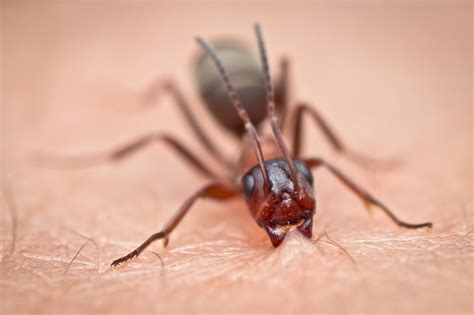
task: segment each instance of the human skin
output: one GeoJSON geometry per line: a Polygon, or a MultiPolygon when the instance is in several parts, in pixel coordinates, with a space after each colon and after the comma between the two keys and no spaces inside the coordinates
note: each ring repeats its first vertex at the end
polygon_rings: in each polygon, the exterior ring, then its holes
{"type": "Polygon", "coordinates": [[[448,2],[335,3],[299,4],[173,4],[88,2],[72,4],[2,2],[2,182],[0,310],[2,314],[31,313],[363,313],[473,313],[473,306],[472,113],[471,2],[448,2]],[[141,256],[118,268],[108,267],[113,260],[126,254],[161,227],[186,197],[208,182],[163,145],[157,144],[122,162],[74,170],[54,169],[35,164],[37,154],[76,155],[103,152],[149,132],[161,131],[173,134],[210,163],[213,159],[200,146],[169,97],[161,97],[155,107],[142,108],[140,100],[148,85],[157,77],[171,77],[180,84],[200,120],[226,154],[235,156],[239,148],[229,135],[215,125],[196,95],[190,69],[191,61],[198,48],[193,39],[197,33],[207,39],[229,34],[256,45],[252,28],[256,18],[262,24],[273,71],[282,55],[290,57],[292,100],[305,100],[320,110],[348,146],[377,159],[399,161],[393,168],[380,171],[365,171],[331,151],[310,119],[305,120],[304,157],[323,156],[392,208],[404,220],[415,223],[433,221],[434,229],[408,230],[397,227],[376,207],[369,216],[360,201],[324,170],[314,171],[317,206],[312,241],[292,231],[281,246],[274,249],[264,231],[255,224],[241,198],[227,202],[199,201],[172,234],[166,250],[159,241],[153,244],[141,256]]]}

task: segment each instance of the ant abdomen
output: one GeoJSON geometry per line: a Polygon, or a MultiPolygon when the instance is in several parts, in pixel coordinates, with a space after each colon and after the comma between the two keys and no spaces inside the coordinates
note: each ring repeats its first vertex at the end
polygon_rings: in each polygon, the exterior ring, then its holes
{"type": "MultiPolygon", "coordinates": [[[[250,49],[238,41],[234,40],[221,40],[213,43],[214,48],[218,54],[231,80],[237,94],[254,125],[258,126],[267,116],[266,100],[264,80],[258,58],[250,49]]],[[[244,125],[229,97],[226,89],[219,74],[207,53],[203,52],[197,57],[195,65],[195,78],[198,91],[206,106],[217,121],[225,128],[240,137],[245,131],[244,125]]]]}

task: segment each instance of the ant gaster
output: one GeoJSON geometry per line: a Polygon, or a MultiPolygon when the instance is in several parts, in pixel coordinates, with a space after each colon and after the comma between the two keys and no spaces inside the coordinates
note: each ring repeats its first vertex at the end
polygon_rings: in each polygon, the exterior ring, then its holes
{"type": "Polygon", "coordinates": [[[367,165],[368,159],[350,150],[342,143],[319,113],[311,106],[301,103],[295,106],[293,114],[293,137],[291,154],[284,140],[282,131],[286,115],[288,82],[288,62],[284,59],[280,64],[280,76],[273,89],[261,28],[257,24],[255,28],[262,66],[260,70],[251,52],[245,47],[234,42],[216,42],[215,49],[197,36],[197,42],[205,51],[197,60],[196,73],[198,89],[209,110],[221,125],[238,137],[243,150],[237,163],[225,157],[209,138],[192,113],[183,95],[175,84],[169,81],[157,80],[147,94],[151,99],[158,90],[165,90],[171,94],[200,142],[220,164],[228,170],[228,177],[221,177],[172,136],[161,133],[154,133],[143,136],[105,155],[80,160],[79,162],[117,161],[156,141],[166,143],[211,181],[189,197],[185,201],[160,231],[152,235],[134,251],[112,262],[113,267],[138,255],[155,240],[163,239],[166,245],[170,234],[177,226],[198,199],[207,198],[218,200],[225,200],[239,195],[243,196],[254,219],[267,233],[274,247],[279,247],[290,229],[296,229],[308,238],[312,238],[312,229],[316,206],[311,169],[324,167],[361,199],[366,206],[377,206],[398,226],[414,229],[433,226],[430,222],[413,224],[402,221],[393,212],[377,199],[356,184],[333,165],[321,158],[301,159],[300,154],[302,135],[302,117],[308,113],[337,152],[358,163],[367,165]],[[259,138],[258,129],[265,118],[270,121],[273,137],[259,138]],[[222,60],[229,62],[225,70],[222,60]],[[231,77],[235,85],[230,84],[231,77]]]}

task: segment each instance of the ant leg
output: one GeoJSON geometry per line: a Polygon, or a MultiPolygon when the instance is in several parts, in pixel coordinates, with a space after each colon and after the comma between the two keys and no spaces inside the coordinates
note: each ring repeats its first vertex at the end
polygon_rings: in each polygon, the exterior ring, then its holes
{"type": "Polygon", "coordinates": [[[350,150],[340,139],[333,130],[316,109],[308,105],[309,104],[299,103],[294,110],[293,121],[293,133],[292,150],[293,154],[297,159],[300,155],[301,149],[303,122],[303,115],[306,113],[310,114],[314,121],[319,127],[330,144],[338,153],[343,155],[355,163],[364,168],[372,168],[380,164],[374,160],[357,152],[350,150]]]}
{"type": "Polygon", "coordinates": [[[370,208],[370,206],[375,206],[382,210],[393,221],[399,226],[412,229],[427,227],[431,228],[433,224],[431,222],[427,222],[418,224],[414,224],[405,222],[399,219],[391,210],[378,200],[356,184],[338,169],[322,159],[319,158],[305,159],[304,162],[308,167],[312,168],[316,168],[322,166],[329,170],[332,174],[338,178],[344,185],[354,193],[363,201],[367,208],[370,208]]]}
{"type": "Polygon", "coordinates": [[[144,101],[148,104],[155,102],[160,91],[169,92],[184,115],[184,117],[194,133],[202,144],[208,151],[214,157],[222,164],[228,168],[233,169],[235,168],[234,164],[224,156],[221,151],[217,149],[195,117],[190,109],[189,105],[184,96],[176,84],[169,80],[158,79],[154,81],[144,94],[144,101]]]}
{"type": "Polygon", "coordinates": [[[173,149],[192,165],[195,169],[207,177],[216,178],[215,173],[211,170],[189,150],[182,144],[171,136],[160,133],[149,133],[119,147],[103,154],[60,159],[62,158],[40,157],[39,163],[44,164],[53,164],[54,166],[71,167],[79,167],[109,162],[115,162],[127,158],[134,153],[144,148],[152,143],[161,141],[168,145],[173,149]]]}
{"type": "Polygon", "coordinates": [[[278,112],[281,130],[283,131],[285,126],[288,103],[289,85],[289,60],[285,57],[280,60],[280,71],[279,76],[275,83],[275,98],[276,108],[278,112]]]}
{"type": "Polygon", "coordinates": [[[147,247],[153,242],[160,239],[164,239],[166,247],[169,234],[174,230],[197,200],[203,198],[209,198],[219,200],[224,200],[236,196],[239,192],[238,188],[219,182],[214,182],[203,187],[196,192],[187,199],[185,201],[160,231],[152,235],[136,249],[125,256],[122,257],[113,261],[111,265],[113,267],[121,263],[129,260],[137,256],[147,247]]]}

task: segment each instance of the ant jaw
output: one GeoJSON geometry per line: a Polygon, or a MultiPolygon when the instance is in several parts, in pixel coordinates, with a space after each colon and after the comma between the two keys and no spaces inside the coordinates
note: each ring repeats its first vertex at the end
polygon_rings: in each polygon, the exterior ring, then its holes
{"type": "Polygon", "coordinates": [[[309,217],[311,218],[305,219],[305,220],[301,225],[297,226],[298,231],[302,234],[309,239],[313,238],[312,237],[313,218],[314,217],[309,217]]]}
{"type": "Polygon", "coordinates": [[[313,217],[304,219],[297,223],[298,224],[293,224],[282,226],[277,225],[273,227],[268,225],[264,226],[265,230],[267,233],[272,243],[275,248],[281,245],[287,234],[292,228],[296,227],[298,231],[311,240],[312,234],[313,217]]]}
{"type": "Polygon", "coordinates": [[[272,244],[275,248],[279,246],[283,241],[286,235],[287,231],[286,229],[282,229],[281,227],[275,227],[265,226],[265,230],[270,238],[272,244]]]}

